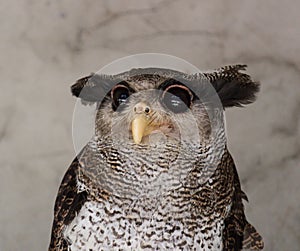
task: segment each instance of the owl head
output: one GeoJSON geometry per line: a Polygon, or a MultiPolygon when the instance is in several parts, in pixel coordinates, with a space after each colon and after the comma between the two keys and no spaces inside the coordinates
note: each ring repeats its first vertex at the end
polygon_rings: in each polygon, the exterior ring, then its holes
{"type": "Polygon", "coordinates": [[[116,75],[106,75],[92,74],[77,81],[71,88],[72,94],[81,99],[82,103],[87,104],[97,103],[97,109],[95,125],[95,135],[104,138],[113,136],[136,145],[145,144],[157,139],[157,134],[169,139],[176,139],[181,138],[193,140],[196,132],[201,141],[205,141],[212,134],[212,123],[218,116],[214,117],[209,114],[222,114],[225,107],[240,106],[253,102],[259,89],[259,84],[251,80],[250,76],[241,72],[246,69],[246,65],[234,65],[224,67],[211,72],[193,74],[189,74],[168,69],[154,68],[143,68],[135,69],[116,75]]]}

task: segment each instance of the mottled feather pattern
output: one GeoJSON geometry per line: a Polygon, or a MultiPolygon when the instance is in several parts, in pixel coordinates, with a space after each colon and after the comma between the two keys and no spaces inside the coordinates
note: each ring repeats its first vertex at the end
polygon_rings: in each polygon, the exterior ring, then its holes
{"type": "Polygon", "coordinates": [[[68,244],[65,238],[62,238],[62,234],[66,226],[73,220],[75,216],[79,211],[86,200],[86,192],[78,193],[76,180],[77,180],[78,171],[80,167],[79,163],[77,158],[75,158],[65,175],[60,186],[56,200],[54,210],[54,218],[50,244],[49,251],[51,250],[68,251],[68,244]]]}
{"type": "MultiPolygon", "coordinates": [[[[106,250],[170,250],[239,251],[243,249],[260,250],[264,247],[262,238],[251,224],[247,222],[244,210],[243,200],[248,200],[246,194],[242,191],[237,171],[233,160],[226,146],[222,142],[225,138],[225,132],[222,128],[215,134],[217,147],[210,145],[208,139],[211,132],[205,111],[195,102],[191,108],[196,116],[201,143],[190,142],[183,144],[171,134],[164,139],[163,143],[157,142],[138,145],[127,139],[125,119],[112,120],[114,115],[125,116],[127,111],[117,112],[112,109],[111,87],[123,81],[126,86],[138,94],[145,90],[161,88],[166,81],[180,81],[184,84],[190,82],[191,86],[198,84],[204,96],[207,86],[211,83],[220,99],[223,108],[234,106],[242,106],[253,102],[259,89],[259,84],[251,80],[250,76],[241,72],[247,69],[245,65],[224,66],[212,72],[188,74],[172,70],[155,68],[135,69],[115,75],[104,75],[92,74],[77,81],[71,88],[72,93],[85,104],[97,103],[96,130],[95,135],[72,163],[62,181],[55,204],[53,226],[49,251],[106,250]],[[112,125],[120,123],[122,129],[117,130],[117,142],[112,136],[112,125]]],[[[184,115],[178,114],[176,118],[188,122],[184,115]]],[[[147,98],[146,94],[136,97],[147,98]]]]}
{"type": "MultiPolygon", "coordinates": [[[[75,250],[88,250],[87,247],[97,251],[105,246],[104,250],[109,250],[109,247],[122,247],[126,250],[131,249],[136,250],[140,249],[151,250],[200,250],[221,250],[222,246],[221,238],[223,226],[221,218],[227,216],[233,190],[228,188],[228,184],[232,183],[232,175],[229,175],[231,163],[226,166],[220,167],[206,184],[202,185],[187,182],[185,186],[175,184],[177,188],[155,195],[150,187],[147,194],[134,196],[134,193],[142,189],[143,180],[138,180],[130,185],[134,188],[141,187],[133,191],[129,186],[126,194],[121,195],[116,187],[130,184],[126,180],[126,176],[122,176],[124,180],[119,180],[119,172],[114,165],[120,166],[120,170],[127,170],[120,157],[110,159],[107,163],[113,167],[114,172],[104,178],[114,181],[103,188],[110,195],[112,190],[114,194],[104,198],[99,193],[99,184],[93,184],[94,178],[83,178],[90,188],[95,187],[89,191],[88,201],[95,201],[84,205],[83,209],[67,229],[65,234],[74,245],[75,250]],[[79,234],[82,229],[90,229],[91,234],[85,233],[79,234]],[[204,236],[212,240],[206,243],[202,241],[204,236]],[[86,240],[91,238],[99,241],[91,243],[86,240]],[[168,223],[171,226],[172,231],[168,230],[168,223]],[[216,186],[221,189],[215,191],[216,186]],[[90,219],[83,222],[83,218],[90,219]],[[97,218],[97,214],[102,216],[97,218]],[[85,245],[79,244],[85,242],[85,245]]],[[[86,159],[91,161],[88,151],[87,155],[81,160],[84,164],[86,159]]],[[[132,163],[138,163],[138,159],[133,159],[132,163]]],[[[226,160],[228,152],[223,156],[226,160]]],[[[145,169],[151,169],[150,165],[145,169]]],[[[132,168],[134,167],[127,163],[132,168]]]]}

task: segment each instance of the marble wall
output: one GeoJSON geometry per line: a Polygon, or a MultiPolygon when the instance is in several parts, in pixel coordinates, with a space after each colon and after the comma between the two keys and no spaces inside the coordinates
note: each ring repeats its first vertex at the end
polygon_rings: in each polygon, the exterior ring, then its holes
{"type": "Polygon", "coordinates": [[[199,1],[195,0],[113,1],[32,0],[22,1],[1,1],[0,8],[0,74],[1,78],[0,107],[0,227],[0,251],[29,250],[45,250],[48,244],[55,196],[63,174],[74,156],[72,141],[72,117],[75,101],[71,96],[69,87],[76,79],[100,68],[115,59],[135,53],[152,52],[166,53],[183,58],[201,69],[210,69],[233,63],[244,63],[248,65],[248,72],[263,84],[257,102],[242,109],[237,108],[226,111],[230,149],[236,161],[244,190],[248,194],[250,202],[246,207],[248,217],[264,237],[266,251],[298,250],[300,246],[300,111],[300,43],[299,14],[300,2],[295,0],[280,1],[258,0],[199,1]]]}

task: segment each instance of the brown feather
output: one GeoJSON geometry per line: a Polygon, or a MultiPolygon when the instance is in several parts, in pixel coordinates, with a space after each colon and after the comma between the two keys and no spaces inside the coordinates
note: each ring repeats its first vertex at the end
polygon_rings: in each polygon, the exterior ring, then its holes
{"type": "Polygon", "coordinates": [[[254,102],[256,98],[256,94],[259,90],[260,85],[258,82],[254,82],[248,74],[240,72],[246,69],[246,65],[232,65],[223,67],[211,72],[204,73],[205,77],[209,79],[219,96],[224,108],[227,107],[237,106],[240,107],[247,104],[254,102]]]}
{"type": "Polygon", "coordinates": [[[63,238],[63,231],[66,225],[70,223],[79,211],[86,200],[86,192],[78,193],[77,184],[76,185],[78,172],[80,165],[77,158],[75,158],[66,173],[61,183],[56,200],[54,210],[54,217],[50,242],[49,251],[68,251],[68,245],[67,241],[63,238]]]}
{"type": "Polygon", "coordinates": [[[232,205],[231,210],[229,216],[225,220],[225,226],[223,240],[224,238],[224,251],[239,251],[243,249],[262,250],[264,245],[262,238],[256,230],[251,224],[247,222],[246,217],[244,211],[243,199],[248,201],[246,194],[242,191],[236,167],[232,158],[231,157],[231,162],[233,170],[234,180],[234,194],[232,200],[232,205]]]}

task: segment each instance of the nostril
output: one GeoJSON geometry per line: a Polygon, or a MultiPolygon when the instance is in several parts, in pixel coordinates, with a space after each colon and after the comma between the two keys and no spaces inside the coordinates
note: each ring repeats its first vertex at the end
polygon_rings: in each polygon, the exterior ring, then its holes
{"type": "Polygon", "coordinates": [[[138,103],[137,105],[135,105],[133,110],[135,111],[133,112],[139,113],[143,112],[144,108],[143,110],[143,106],[142,108],[138,103]]]}
{"type": "Polygon", "coordinates": [[[139,102],[141,103],[136,104],[133,109],[134,112],[139,114],[140,113],[144,113],[148,114],[150,111],[150,107],[144,103],[143,102],[139,102]]]}

